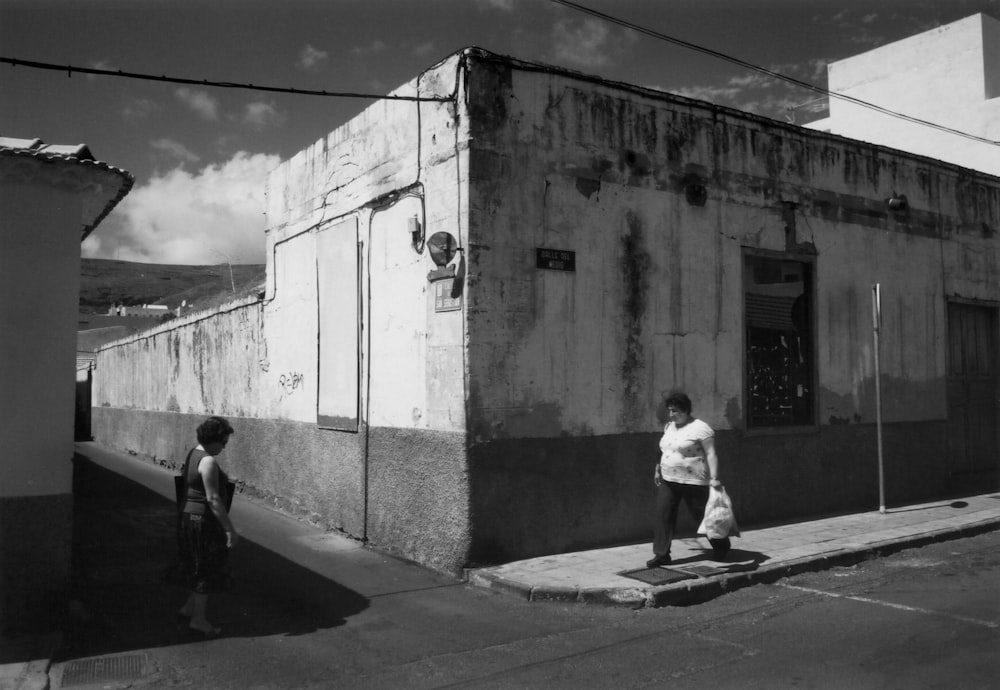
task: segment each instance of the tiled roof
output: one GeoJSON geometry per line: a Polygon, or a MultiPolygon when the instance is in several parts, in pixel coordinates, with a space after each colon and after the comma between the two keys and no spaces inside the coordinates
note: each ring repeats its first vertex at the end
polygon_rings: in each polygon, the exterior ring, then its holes
{"type": "Polygon", "coordinates": [[[84,144],[70,145],[59,145],[47,144],[39,139],[24,139],[5,137],[0,137],[0,156],[28,159],[56,164],[80,165],[106,176],[110,175],[118,181],[118,190],[101,209],[95,209],[93,220],[82,227],[81,242],[91,233],[131,189],[134,183],[134,177],[126,171],[95,159],[88,146],[84,144]]]}
{"type": "Polygon", "coordinates": [[[47,144],[40,139],[24,139],[5,137],[0,137],[0,148],[17,149],[28,152],[32,155],[40,155],[72,158],[91,161],[95,160],[87,145],[83,144],[73,145],[63,145],[47,144]]]}

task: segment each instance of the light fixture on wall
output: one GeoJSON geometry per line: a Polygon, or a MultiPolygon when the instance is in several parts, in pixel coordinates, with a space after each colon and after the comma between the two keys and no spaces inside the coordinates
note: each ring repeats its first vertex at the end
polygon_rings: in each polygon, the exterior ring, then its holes
{"type": "Polygon", "coordinates": [[[464,255],[453,265],[453,260],[462,250],[454,236],[446,232],[436,232],[427,239],[428,252],[436,267],[428,273],[427,280],[433,285],[434,305],[434,312],[447,312],[461,310],[465,271],[464,255]]]}
{"type": "Polygon", "coordinates": [[[432,261],[439,267],[443,267],[449,264],[456,254],[458,250],[458,245],[456,239],[450,234],[446,232],[435,232],[428,240],[427,244],[432,261]]]}
{"type": "Polygon", "coordinates": [[[902,194],[897,194],[894,192],[886,201],[887,207],[892,211],[898,212],[907,210],[909,207],[907,197],[902,194]]]}
{"type": "Polygon", "coordinates": [[[460,250],[457,240],[449,233],[441,231],[433,234],[428,238],[426,243],[430,256],[436,267],[427,277],[431,281],[447,277],[452,277],[456,275],[455,268],[449,265],[460,250]]]}

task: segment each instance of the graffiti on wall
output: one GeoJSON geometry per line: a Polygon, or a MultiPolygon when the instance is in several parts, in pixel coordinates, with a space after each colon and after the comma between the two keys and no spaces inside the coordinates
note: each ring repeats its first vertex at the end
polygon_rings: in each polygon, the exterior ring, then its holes
{"type": "Polygon", "coordinates": [[[304,379],[302,373],[298,372],[288,372],[290,373],[281,374],[278,379],[279,385],[287,396],[293,393],[298,389],[302,388],[304,379]]]}

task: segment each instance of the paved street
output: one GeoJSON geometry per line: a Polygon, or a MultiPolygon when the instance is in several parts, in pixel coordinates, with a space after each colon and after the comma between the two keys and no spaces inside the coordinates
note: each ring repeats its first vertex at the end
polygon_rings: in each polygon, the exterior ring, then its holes
{"type": "Polygon", "coordinates": [[[176,625],[172,614],[184,596],[157,579],[173,545],[169,472],[120,455],[109,460],[128,477],[87,461],[77,462],[77,619],[67,632],[51,670],[53,687],[354,688],[554,688],[659,687],[682,688],[985,688],[1000,671],[995,655],[1000,617],[1000,532],[903,551],[887,558],[747,587],[696,606],[639,609],[552,602],[532,602],[491,589],[478,588],[377,553],[285,517],[237,501],[233,516],[246,535],[235,554],[239,589],[212,602],[210,616],[225,629],[222,639],[201,641],[176,625]]]}

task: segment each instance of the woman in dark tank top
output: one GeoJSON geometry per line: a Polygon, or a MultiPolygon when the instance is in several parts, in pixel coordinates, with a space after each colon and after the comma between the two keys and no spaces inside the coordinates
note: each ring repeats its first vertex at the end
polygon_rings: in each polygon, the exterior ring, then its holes
{"type": "Polygon", "coordinates": [[[190,591],[188,599],[178,612],[178,617],[187,620],[189,628],[208,637],[217,637],[222,631],[210,623],[206,616],[208,595],[226,591],[233,586],[228,563],[229,550],[238,542],[238,535],[228,514],[227,476],[220,467],[216,456],[223,450],[234,431],[228,420],[214,415],[205,420],[197,429],[198,445],[188,453],[183,472],[185,479],[184,498],[179,517],[178,538],[183,583],[190,591]]]}

